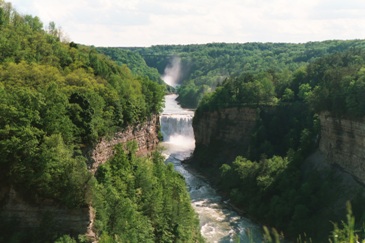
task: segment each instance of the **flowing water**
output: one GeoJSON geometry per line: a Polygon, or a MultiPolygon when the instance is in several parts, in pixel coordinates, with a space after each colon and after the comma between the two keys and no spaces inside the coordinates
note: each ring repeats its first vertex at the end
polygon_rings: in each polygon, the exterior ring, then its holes
{"type": "Polygon", "coordinates": [[[181,161],[190,156],[194,149],[195,145],[194,135],[192,125],[193,111],[182,109],[175,100],[176,95],[167,95],[165,98],[165,108],[160,119],[161,125],[161,129],[164,139],[163,145],[167,163],[173,163],[176,171],[183,175],[187,184],[191,198],[193,207],[199,216],[202,235],[206,238],[207,242],[233,242],[239,238],[239,243],[250,242],[250,237],[253,242],[262,242],[262,236],[261,227],[246,218],[242,217],[227,204],[222,199],[212,187],[207,182],[202,176],[187,167],[182,165],[181,161]]]}

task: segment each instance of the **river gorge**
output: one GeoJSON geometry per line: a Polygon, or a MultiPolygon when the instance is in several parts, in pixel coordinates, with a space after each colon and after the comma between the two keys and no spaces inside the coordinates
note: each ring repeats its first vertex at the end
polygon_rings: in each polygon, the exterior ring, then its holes
{"type": "Polygon", "coordinates": [[[201,229],[201,233],[208,242],[232,242],[238,238],[241,242],[249,242],[251,238],[255,242],[260,242],[262,237],[261,227],[250,220],[241,216],[229,206],[201,175],[186,165],[182,165],[182,161],[191,155],[195,146],[194,134],[192,126],[192,119],[195,113],[190,110],[182,109],[175,100],[177,95],[167,95],[165,98],[165,107],[160,119],[161,131],[164,138],[162,145],[164,148],[164,154],[166,158],[166,163],[173,163],[175,170],[181,174],[185,179],[192,203],[192,205],[199,217],[201,229]]]}

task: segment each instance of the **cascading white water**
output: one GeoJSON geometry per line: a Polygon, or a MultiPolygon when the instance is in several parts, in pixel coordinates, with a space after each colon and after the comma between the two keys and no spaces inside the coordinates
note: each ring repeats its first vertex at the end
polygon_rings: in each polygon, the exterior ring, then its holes
{"type": "Polygon", "coordinates": [[[182,135],[186,137],[194,137],[194,135],[192,127],[192,115],[186,114],[162,114],[161,119],[161,131],[165,139],[169,140],[171,135],[178,134],[182,135]]]}
{"type": "Polygon", "coordinates": [[[260,227],[249,220],[240,216],[226,204],[213,188],[200,176],[182,165],[181,161],[190,156],[195,147],[194,135],[192,125],[193,111],[182,109],[175,100],[177,95],[167,95],[165,98],[165,108],[160,119],[161,129],[164,139],[162,144],[165,148],[164,152],[166,157],[166,163],[173,163],[176,171],[183,175],[187,184],[194,209],[198,213],[201,227],[201,232],[208,242],[233,242],[236,236],[239,238],[241,243],[248,242],[251,236],[253,242],[261,242],[262,240],[260,227]],[[250,232],[250,237],[248,236],[247,232],[250,232]]]}
{"type": "Polygon", "coordinates": [[[193,150],[195,145],[194,135],[192,127],[192,119],[193,115],[189,114],[162,114],[161,119],[160,117],[161,130],[165,143],[166,143],[184,150],[193,150]]]}

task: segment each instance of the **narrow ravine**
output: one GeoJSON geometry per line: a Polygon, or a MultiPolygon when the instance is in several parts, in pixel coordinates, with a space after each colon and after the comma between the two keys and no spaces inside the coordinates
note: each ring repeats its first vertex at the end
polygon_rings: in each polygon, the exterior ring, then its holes
{"type": "Polygon", "coordinates": [[[181,161],[190,156],[193,151],[195,146],[194,135],[192,125],[193,111],[182,109],[175,100],[176,95],[167,95],[165,98],[165,108],[160,118],[161,126],[161,131],[165,140],[162,144],[165,148],[164,153],[166,157],[166,163],[173,163],[175,168],[185,179],[191,198],[193,206],[199,217],[202,234],[208,242],[233,242],[239,238],[239,243],[248,242],[262,242],[262,236],[261,227],[255,224],[248,219],[241,216],[226,204],[218,194],[207,182],[203,177],[187,167],[182,165],[181,161]]]}

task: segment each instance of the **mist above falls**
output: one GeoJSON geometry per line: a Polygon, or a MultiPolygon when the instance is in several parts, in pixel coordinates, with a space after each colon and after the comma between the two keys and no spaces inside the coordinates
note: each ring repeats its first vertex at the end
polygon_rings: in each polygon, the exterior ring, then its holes
{"type": "Polygon", "coordinates": [[[172,58],[171,62],[167,65],[161,78],[166,84],[175,88],[178,86],[181,75],[182,68],[181,67],[181,59],[178,57],[176,56],[172,58]]]}

